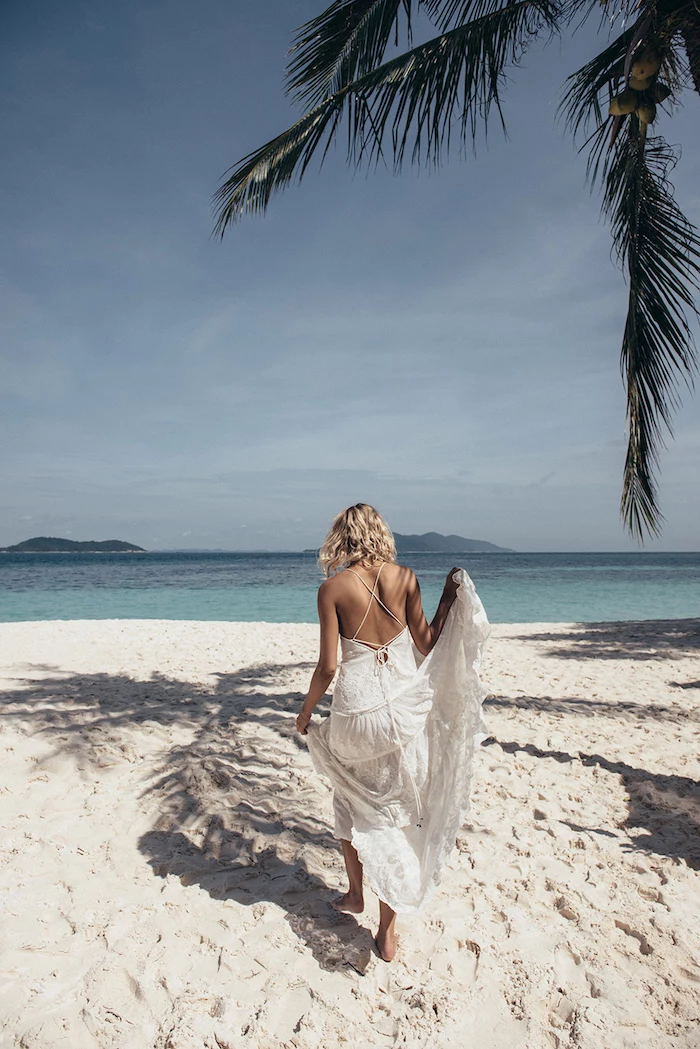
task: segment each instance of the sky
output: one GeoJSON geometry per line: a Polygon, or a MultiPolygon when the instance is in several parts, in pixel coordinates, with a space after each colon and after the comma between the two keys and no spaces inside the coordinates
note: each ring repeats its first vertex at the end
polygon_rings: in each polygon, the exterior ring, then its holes
{"type": "MultiPolygon", "coordinates": [[[[297,26],[321,11],[324,0],[64,0],[26,0],[4,5],[0,62],[5,155],[0,195],[4,233],[1,244],[0,546],[38,535],[127,540],[150,549],[197,548],[296,550],[319,545],[334,514],[358,500],[375,504],[395,531],[456,533],[524,551],[637,550],[618,518],[626,418],[618,358],[628,295],[600,211],[600,196],[585,183],[585,160],[555,115],[562,82],[602,47],[596,25],[533,49],[510,75],[505,108],[507,139],[495,123],[474,154],[453,154],[441,171],[350,170],[341,140],[324,165],[274,199],[266,216],[245,218],[220,241],[213,237],[211,199],[225,170],[293,122],[300,112],[284,93],[285,55],[297,26]]],[[[700,400],[686,392],[661,462],[660,497],[666,525],[649,550],[700,550],[700,400]]],[[[673,178],[680,207],[697,223],[700,219],[700,98],[686,91],[683,108],[657,122],[658,131],[684,148],[673,178]]]]}

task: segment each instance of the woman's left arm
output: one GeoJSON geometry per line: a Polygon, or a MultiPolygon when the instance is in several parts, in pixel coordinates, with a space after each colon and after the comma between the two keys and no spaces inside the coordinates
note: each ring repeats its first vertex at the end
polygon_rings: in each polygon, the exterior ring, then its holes
{"type": "Polygon", "coordinates": [[[296,728],[301,734],[306,734],[307,727],[314,709],[327,690],[336,672],[339,632],[338,621],[335,603],[329,595],[327,586],[324,582],[319,588],[317,605],[320,625],[320,652],[319,659],[300,713],[296,721],[296,728]]]}

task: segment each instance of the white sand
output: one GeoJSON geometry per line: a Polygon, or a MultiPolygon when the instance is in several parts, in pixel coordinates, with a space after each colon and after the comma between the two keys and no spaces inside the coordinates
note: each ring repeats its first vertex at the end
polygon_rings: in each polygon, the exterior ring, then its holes
{"type": "Polygon", "coordinates": [[[328,902],[344,885],[343,862],[330,832],[330,789],[315,773],[293,721],[315,659],[316,626],[111,620],[0,625],[2,898],[0,1013],[0,1049],[285,1049],[384,1046],[493,1049],[696,1049],[700,1044],[700,713],[700,621],[670,623],[494,627],[483,676],[492,694],[484,710],[493,737],[478,750],[472,810],[437,898],[419,917],[400,919],[401,950],[388,966],[371,949],[378,905],[372,895],[360,919],[337,916],[328,902]]]}

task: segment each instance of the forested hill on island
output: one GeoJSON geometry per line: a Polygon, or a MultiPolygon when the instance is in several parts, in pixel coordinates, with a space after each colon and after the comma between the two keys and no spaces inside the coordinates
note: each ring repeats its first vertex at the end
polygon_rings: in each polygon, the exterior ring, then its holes
{"type": "Polygon", "coordinates": [[[435,532],[430,532],[420,535],[405,535],[395,532],[394,536],[398,553],[407,553],[426,552],[437,553],[514,552],[508,548],[504,548],[486,541],[470,539],[455,535],[445,536],[435,532]]]}
{"type": "MultiPolygon", "coordinates": [[[[471,539],[455,535],[446,536],[435,532],[430,532],[419,535],[406,535],[394,532],[394,537],[398,554],[420,553],[442,553],[451,554],[484,552],[489,553],[513,553],[513,549],[501,547],[487,541],[471,539]]],[[[304,553],[318,553],[318,549],[305,549],[304,553]]]]}
{"type": "Polygon", "coordinates": [[[79,542],[66,539],[51,537],[35,537],[10,547],[0,548],[0,553],[137,553],[146,552],[143,548],[129,543],[117,540],[79,542]]]}

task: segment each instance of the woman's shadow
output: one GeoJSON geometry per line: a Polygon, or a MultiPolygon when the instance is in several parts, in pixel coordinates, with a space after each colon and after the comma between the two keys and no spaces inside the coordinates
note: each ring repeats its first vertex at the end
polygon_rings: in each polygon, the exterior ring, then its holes
{"type": "Polygon", "coordinates": [[[233,857],[236,852],[241,856],[248,856],[248,843],[243,835],[220,827],[211,835],[217,844],[213,849],[211,838],[197,847],[185,833],[177,831],[150,831],[140,837],[138,845],[158,877],[177,876],[183,886],[198,885],[216,900],[234,900],[245,907],[267,902],[281,907],[291,929],[309,948],[321,968],[335,972],[349,967],[364,975],[374,951],[373,937],[368,929],[360,925],[354,916],[337,912],[329,901],[337,894],[330,892],[325,882],[301,863],[286,860],[280,856],[274,844],[257,853],[248,865],[233,857]]]}

